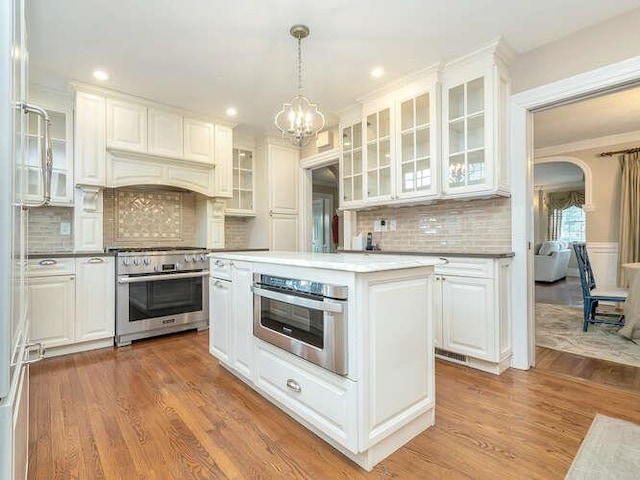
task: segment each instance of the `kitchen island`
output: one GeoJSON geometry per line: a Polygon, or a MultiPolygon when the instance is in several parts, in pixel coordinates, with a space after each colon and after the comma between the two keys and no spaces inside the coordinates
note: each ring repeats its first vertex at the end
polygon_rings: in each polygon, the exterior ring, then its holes
{"type": "Polygon", "coordinates": [[[435,409],[433,331],[433,267],[442,262],[438,258],[403,256],[381,256],[354,254],[317,254],[290,252],[238,252],[210,254],[210,351],[224,367],[362,467],[368,470],[435,422],[435,409]]]}

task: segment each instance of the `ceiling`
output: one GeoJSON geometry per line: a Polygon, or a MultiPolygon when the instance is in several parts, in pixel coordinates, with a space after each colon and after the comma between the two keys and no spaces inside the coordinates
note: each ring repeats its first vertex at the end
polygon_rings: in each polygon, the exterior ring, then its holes
{"type": "Polygon", "coordinates": [[[314,2],[295,0],[246,0],[242,1],[176,0],[135,1],[125,0],[29,0],[28,7],[31,82],[62,90],[68,78],[96,84],[90,73],[99,66],[111,75],[105,87],[210,115],[224,117],[227,107],[234,106],[239,112],[235,122],[249,131],[276,133],[271,121],[283,102],[290,99],[296,84],[295,56],[297,43],[288,33],[294,23],[308,24],[312,34],[303,41],[304,92],[328,114],[331,123],[335,123],[337,112],[353,104],[355,98],[401,77],[439,61],[458,57],[501,35],[517,53],[522,53],[640,6],[640,0],[618,0],[611,2],[596,0],[538,0],[534,2],[516,2],[509,0],[405,0],[391,4],[386,0],[326,0],[314,2]],[[383,65],[386,74],[375,80],[368,73],[376,65],[383,65]]]}

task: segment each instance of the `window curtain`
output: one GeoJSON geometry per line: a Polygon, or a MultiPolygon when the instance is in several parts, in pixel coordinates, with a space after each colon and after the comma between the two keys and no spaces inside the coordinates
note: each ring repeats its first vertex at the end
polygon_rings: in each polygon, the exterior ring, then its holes
{"type": "Polygon", "coordinates": [[[626,263],[640,262],[640,155],[638,151],[620,156],[621,174],[621,209],[619,230],[618,269],[618,285],[627,285],[624,269],[619,266],[626,263]]]}
{"type": "Polygon", "coordinates": [[[574,206],[582,208],[585,198],[584,191],[566,191],[562,192],[547,192],[545,201],[548,211],[547,240],[557,240],[561,233],[562,221],[562,211],[567,208],[574,206]]]}

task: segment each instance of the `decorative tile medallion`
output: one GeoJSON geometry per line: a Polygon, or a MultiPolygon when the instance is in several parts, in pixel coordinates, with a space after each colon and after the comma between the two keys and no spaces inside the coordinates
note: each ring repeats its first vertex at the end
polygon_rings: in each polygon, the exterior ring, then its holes
{"type": "Polygon", "coordinates": [[[182,195],[177,192],[147,192],[119,190],[116,193],[116,241],[125,241],[177,241],[181,240],[182,222],[181,212],[182,208],[182,195]]]}

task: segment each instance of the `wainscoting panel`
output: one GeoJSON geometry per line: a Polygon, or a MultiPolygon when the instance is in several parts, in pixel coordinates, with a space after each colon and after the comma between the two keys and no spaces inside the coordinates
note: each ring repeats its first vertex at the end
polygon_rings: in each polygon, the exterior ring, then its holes
{"type": "Polygon", "coordinates": [[[595,276],[596,282],[598,286],[615,286],[617,281],[618,246],[617,242],[587,242],[587,249],[591,265],[595,276]]]}

